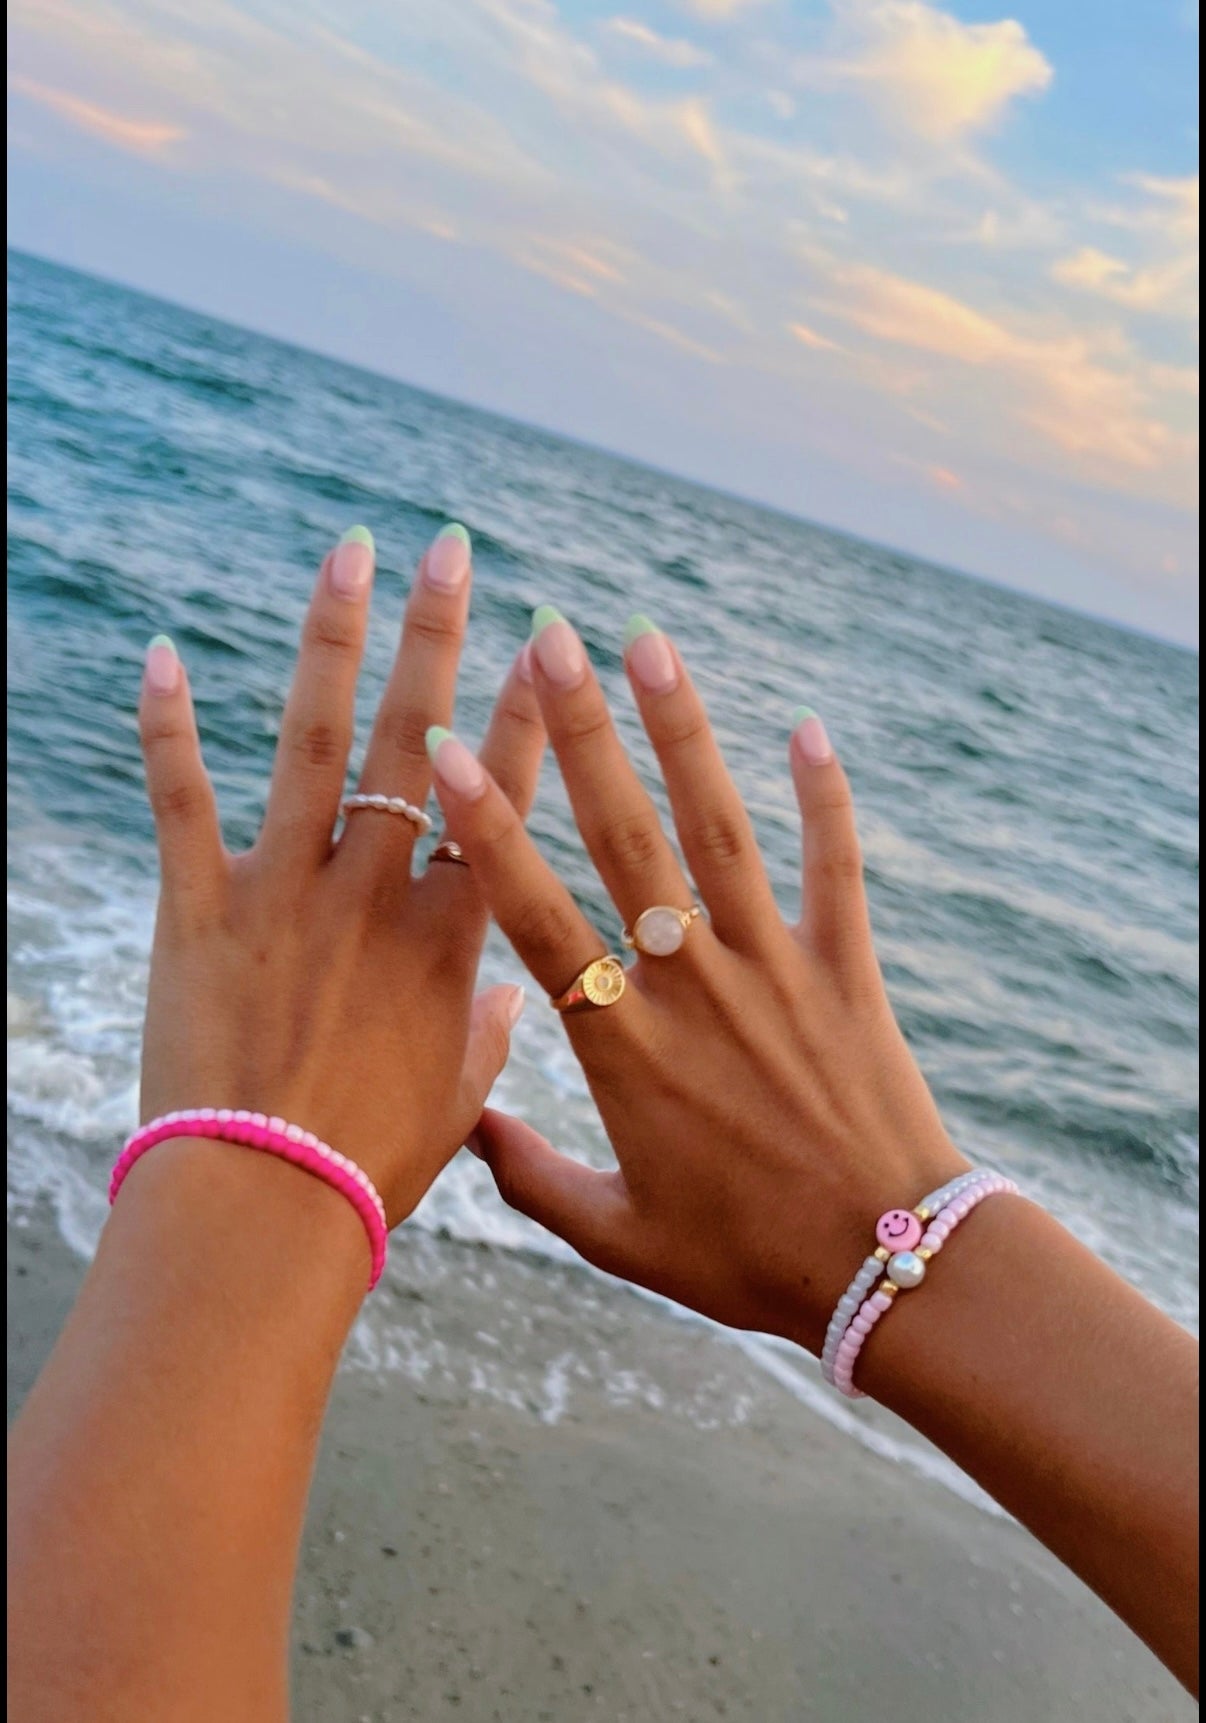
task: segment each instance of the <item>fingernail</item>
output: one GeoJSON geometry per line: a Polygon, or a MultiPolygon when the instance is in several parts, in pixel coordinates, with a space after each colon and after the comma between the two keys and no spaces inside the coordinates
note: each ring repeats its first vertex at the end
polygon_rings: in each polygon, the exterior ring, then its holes
{"type": "Polygon", "coordinates": [[[479,1160],[485,1160],[485,1156],[479,1144],[479,1135],[475,1129],[465,1140],[464,1147],[479,1160]]]}
{"type": "Polygon", "coordinates": [[[469,573],[471,554],[471,541],[467,530],[458,523],[450,523],[441,530],[426,553],[423,564],[423,577],[427,584],[440,591],[455,592],[463,585],[469,573]]]}
{"type": "Polygon", "coordinates": [[[152,638],[147,650],[144,675],[147,689],[156,695],[167,695],[176,691],[180,682],[180,661],[172,640],[165,633],[152,638]]]}
{"type": "Polygon", "coordinates": [[[809,765],[824,765],[833,759],[833,749],[824,726],[819,716],[809,707],[801,706],[793,712],[793,730],[792,743],[802,760],[809,765]]]}
{"type": "Polygon", "coordinates": [[[519,679],[528,684],[532,684],[532,648],[530,639],[521,649],[516,662],[516,669],[519,679]]]}
{"type": "Polygon", "coordinates": [[[517,1024],[523,1012],[526,1001],[526,990],[521,986],[513,986],[510,991],[506,1003],[506,1009],[511,1029],[517,1024]]]}
{"type": "Polygon", "coordinates": [[[645,690],[654,693],[668,693],[678,685],[679,674],[675,656],[668,639],[652,621],[643,615],[635,614],[626,625],[624,639],[627,662],[637,680],[645,690]]]}
{"type": "Polygon", "coordinates": [[[426,744],[429,756],[436,774],[443,784],[455,794],[468,799],[475,799],[483,793],[486,787],[486,778],[483,768],[469,749],[449,730],[440,726],[431,726],[426,733],[426,744]]]}
{"type": "Polygon", "coordinates": [[[534,613],[532,642],[535,658],[550,681],[566,690],[574,689],[585,677],[587,666],[585,649],[571,625],[552,606],[542,606],[534,613]]]}
{"type": "Polygon", "coordinates": [[[372,534],[365,526],[354,526],[344,533],[333,555],[329,572],[331,589],[339,597],[354,600],[363,597],[371,583],[373,573],[375,550],[372,534]]]}

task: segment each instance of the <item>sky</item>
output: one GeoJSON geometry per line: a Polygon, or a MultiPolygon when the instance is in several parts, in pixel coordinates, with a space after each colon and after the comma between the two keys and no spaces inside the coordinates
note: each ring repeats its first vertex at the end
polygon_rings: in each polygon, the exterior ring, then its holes
{"type": "Polygon", "coordinates": [[[1186,0],[955,0],[271,0],[12,0],[9,11],[9,241],[18,246],[801,515],[1187,643],[1197,643],[1197,7],[1186,0]]]}

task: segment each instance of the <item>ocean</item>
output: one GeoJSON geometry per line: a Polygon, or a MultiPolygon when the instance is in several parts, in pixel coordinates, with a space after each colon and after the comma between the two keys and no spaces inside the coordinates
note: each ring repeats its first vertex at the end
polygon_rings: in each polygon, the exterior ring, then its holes
{"type": "MultiPolygon", "coordinates": [[[[798,820],[784,753],[792,708],[803,700],[822,712],[855,784],[876,934],[893,1002],[955,1138],[970,1156],[1005,1170],[1182,1324],[1197,1327],[1197,656],[56,266],[9,255],[9,1219],[48,1202],[68,1243],[90,1251],[103,1216],[107,1166],[134,1121],[140,1017],[157,877],[134,719],[143,648],[152,633],[170,632],[188,663],[230,845],[248,844],[256,829],[300,620],[324,549],[355,521],[372,527],[381,558],[361,700],[365,720],[383,687],[411,569],[438,526],[459,518],[473,533],[476,578],[456,726],[475,738],[536,604],[553,602],[580,627],[635,757],[661,800],[620,665],[622,625],[639,608],[675,635],[699,682],[790,914],[798,876],[798,820]]],[[[530,1005],[496,1096],[574,1152],[602,1161],[607,1145],[556,1018],[530,1005]]],[[[482,1166],[461,1154],[421,1208],[419,1226],[553,1257],[563,1248],[501,1205],[482,1166]]],[[[603,929],[615,924],[549,766],[532,824],[537,841],[603,929]]],[[[803,1361],[753,1340],[754,1355],[817,1405],[824,1401],[803,1361]]],[[[511,950],[494,936],[484,963],[489,980],[522,978],[511,950]]]]}

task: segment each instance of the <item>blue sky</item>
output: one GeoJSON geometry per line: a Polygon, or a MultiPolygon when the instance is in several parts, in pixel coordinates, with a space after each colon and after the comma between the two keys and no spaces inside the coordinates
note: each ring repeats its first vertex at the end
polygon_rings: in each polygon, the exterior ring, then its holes
{"type": "Polygon", "coordinates": [[[10,10],[10,238],[13,243],[782,507],[1182,640],[1196,640],[1197,290],[1197,12],[1182,0],[1015,5],[963,0],[422,0],[14,0],[10,10]]]}

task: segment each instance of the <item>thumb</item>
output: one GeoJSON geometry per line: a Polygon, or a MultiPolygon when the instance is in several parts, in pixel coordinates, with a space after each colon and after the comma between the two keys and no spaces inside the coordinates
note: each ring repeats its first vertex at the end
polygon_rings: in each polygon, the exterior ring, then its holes
{"type": "Polygon", "coordinates": [[[623,1276],[634,1216],[626,1186],[620,1171],[599,1171],[562,1154],[526,1123],[496,1109],[485,1109],[467,1146],[488,1164],[503,1201],[553,1232],[595,1266],[623,1276]]]}
{"type": "Polygon", "coordinates": [[[475,996],[471,1008],[467,1043],[461,1078],[461,1098],[465,1116],[475,1120],[509,1056],[511,1034],[523,1010],[526,996],[523,986],[501,985],[488,988],[475,996]]]}

